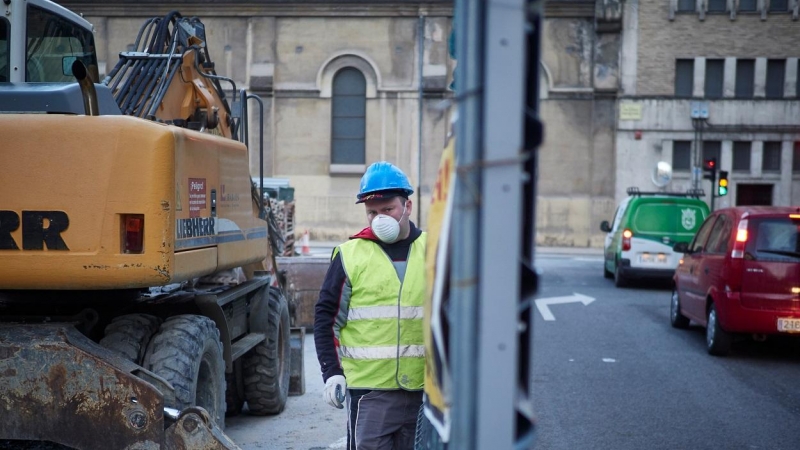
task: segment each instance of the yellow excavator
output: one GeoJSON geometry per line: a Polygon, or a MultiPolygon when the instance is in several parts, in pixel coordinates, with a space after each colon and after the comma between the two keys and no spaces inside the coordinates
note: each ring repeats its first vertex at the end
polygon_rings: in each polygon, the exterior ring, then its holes
{"type": "Polygon", "coordinates": [[[255,97],[237,89],[231,80],[217,75],[207,49],[202,21],[173,13],[146,21],[139,33],[134,51],[126,52],[104,80],[99,80],[92,26],[81,17],[48,0],[4,0],[0,10],[0,134],[0,390],[0,448],[34,441],[78,449],[173,449],[238,448],[224,434],[225,415],[240,412],[246,400],[251,414],[275,414],[283,411],[288,394],[304,392],[301,367],[302,341],[290,333],[292,314],[274,258],[279,241],[259,187],[251,181],[247,143],[247,102],[255,97]],[[231,85],[230,104],[222,85],[231,85]]]}

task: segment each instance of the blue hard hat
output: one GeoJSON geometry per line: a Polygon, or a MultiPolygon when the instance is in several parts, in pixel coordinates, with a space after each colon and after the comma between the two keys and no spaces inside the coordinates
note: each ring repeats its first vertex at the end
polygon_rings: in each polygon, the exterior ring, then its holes
{"type": "Polygon", "coordinates": [[[371,199],[388,198],[400,195],[406,197],[410,196],[414,192],[409,181],[407,176],[398,168],[389,162],[382,161],[371,164],[367,169],[361,179],[360,186],[360,191],[357,195],[357,204],[371,199]]]}

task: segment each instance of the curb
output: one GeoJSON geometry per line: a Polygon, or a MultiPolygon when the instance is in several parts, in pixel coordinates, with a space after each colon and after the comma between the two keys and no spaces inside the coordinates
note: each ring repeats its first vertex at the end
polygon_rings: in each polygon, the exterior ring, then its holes
{"type": "Polygon", "coordinates": [[[545,254],[568,255],[595,256],[602,257],[604,252],[602,248],[584,247],[536,247],[535,250],[536,254],[545,254]]]}
{"type": "MultiPolygon", "coordinates": [[[[535,250],[537,254],[577,255],[590,256],[603,256],[603,248],[587,247],[564,247],[542,246],[537,246],[535,250]]],[[[322,252],[329,255],[333,248],[342,243],[338,241],[315,241],[311,240],[309,244],[312,254],[322,252]]]]}

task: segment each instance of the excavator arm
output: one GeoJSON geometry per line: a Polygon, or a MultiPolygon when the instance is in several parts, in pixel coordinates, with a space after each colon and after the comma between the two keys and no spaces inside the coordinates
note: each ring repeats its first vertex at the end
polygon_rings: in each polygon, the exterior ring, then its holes
{"type": "Polygon", "coordinates": [[[216,74],[205,43],[205,27],[198,18],[185,18],[173,11],[162,17],[152,18],[143,24],[134,43],[134,51],[121,53],[119,61],[102,83],[110,87],[122,113],[177,126],[206,132],[233,139],[239,139],[240,114],[233,115],[219,81],[231,82],[234,97],[237,93],[234,81],[216,74]]]}

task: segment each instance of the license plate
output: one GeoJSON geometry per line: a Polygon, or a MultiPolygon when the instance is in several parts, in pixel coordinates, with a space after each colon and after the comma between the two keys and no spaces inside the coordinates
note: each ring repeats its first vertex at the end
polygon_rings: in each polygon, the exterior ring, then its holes
{"type": "Polygon", "coordinates": [[[657,254],[644,253],[639,256],[639,261],[642,263],[648,263],[667,264],[667,258],[665,254],[661,253],[657,254]]]}
{"type": "Polygon", "coordinates": [[[777,328],[779,332],[800,333],[800,318],[777,318],[777,328]]]}

